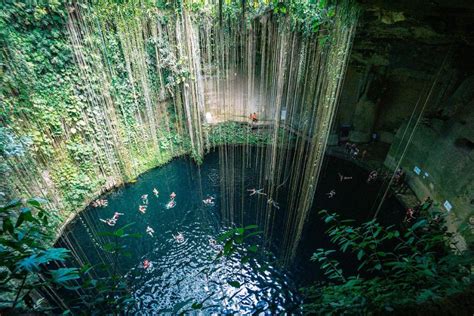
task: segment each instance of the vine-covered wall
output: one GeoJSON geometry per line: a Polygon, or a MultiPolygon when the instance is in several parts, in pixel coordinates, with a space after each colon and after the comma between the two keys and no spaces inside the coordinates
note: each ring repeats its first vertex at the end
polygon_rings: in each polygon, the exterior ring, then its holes
{"type": "MultiPolygon", "coordinates": [[[[239,2],[226,3],[221,14],[216,11],[217,5],[204,2],[175,3],[148,1],[81,1],[69,3],[49,0],[39,4],[5,1],[1,5],[0,27],[2,80],[1,93],[0,168],[5,181],[0,189],[5,199],[15,196],[41,196],[47,198],[63,219],[90,202],[100,192],[133,179],[146,170],[162,164],[179,155],[189,153],[198,163],[212,146],[237,143],[269,145],[271,173],[275,178],[269,189],[276,187],[279,177],[287,177],[281,169],[287,167],[278,148],[288,146],[296,130],[303,135],[292,144],[310,152],[311,164],[295,165],[288,169],[302,174],[294,185],[306,184],[307,191],[301,207],[295,204],[295,211],[309,208],[316,187],[307,183],[316,179],[337,102],[355,24],[355,14],[348,5],[330,6],[323,2],[294,1],[287,5],[276,3],[255,4],[242,10],[239,2]],[[254,112],[271,126],[267,129],[252,129],[248,124],[248,114],[254,112]]],[[[292,216],[300,227],[305,217],[292,216]]],[[[293,236],[287,242],[292,245],[293,236]]]]}

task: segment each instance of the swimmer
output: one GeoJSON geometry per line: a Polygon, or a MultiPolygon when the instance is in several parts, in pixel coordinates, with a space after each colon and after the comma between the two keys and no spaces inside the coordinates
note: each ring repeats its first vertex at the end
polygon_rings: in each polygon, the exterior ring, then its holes
{"type": "Polygon", "coordinates": [[[173,237],[177,243],[183,243],[185,241],[184,236],[181,232],[177,232],[179,233],[175,236],[174,234],[173,237]]]}
{"type": "Polygon", "coordinates": [[[328,195],[328,198],[332,198],[336,195],[336,191],[334,189],[329,192],[325,194],[328,195]]]}
{"type": "Polygon", "coordinates": [[[159,192],[155,187],[153,190],[154,195],[157,197],[159,196],[159,192]]]}
{"type": "Polygon", "coordinates": [[[262,195],[266,195],[267,194],[263,192],[263,187],[262,189],[258,189],[258,190],[254,188],[252,189],[247,189],[247,191],[251,192],[249,196],[252,196],[256,194],[262,195]]]}
{"type": "Polygon", "coordinates": [[[143,262],[143,268],[146,269],[150,268],[151,266],[151,262],[149,260],[145,259],[143,262]]]}
{"type": "Polygon", "coordinates": [[[215,239],[211,238],[209,240],[209,244],[213,247],[215,247],[217,245],[217,241],[215,239]]]}
{"type": "Polygon", "coordinates": [[[170,195],[170,197],[172,200],[175,199],[176,195],[175,191],[174,193],[173,191],[170,195]]]}
{"type": "Polygon", "coordinates": [[[140,205],[139,208],[139,212],[141,212],[143,214],[147,213],[146,212],[147,206],[145,205],[140,205]]]}
{"type": "Polygon", "coordinates": [[[173,199],[171,200],[167,203],[166,208],[169,209],[174,208],[176,205],[176,203],[173,199]]]}
{"type": "Polygon", "coordinates": [[[148,194],[145,194],[141,196],[142,202],[144,204],[148,204],[148,194]]]}
{"type": "Polygon", "coordinates": [[[105,219],[107,220],[101,219],[99,220],[101,221],[112,227],[115,226],[116,222],[117,224],[117,220],[112,218],[110,219],[105,219]]]}
{"type": "Polygon", "coordinates": [[[146,231],[146,232],[149,236],[153,237],[153,234],[156,232],[149,226],[147,226],[146,231]]]}
{"type": "Polygon", "coordinates": [[[367,183],[369,183],[376,180],[378,176],[378,174],[376,170],[374,170],[370,172],[367,180],[367,183]]]}
{"type": "Polygon", "coordinates": [[[214,197],[209,197],[204,200],[203,201],[204,204],[207,205],[213,206],[215,204],[214,199],[214,197]]]}
{"type": "Polygon", "coordinates": [[[271,198],[270,197],[267,201],[267,203],[278,209],[280,209],[280,207],[278,203],[271,198]]]}
{"type": "Polygon", "coordinates": [[[115,212],[113,216],[113,219],[118,220],[118,219],[121,215],[125,215],[122,213],[115,212]]]}
{"type": "Polygon", "coordinates": [[[342,182],[346,180],[350,180],[353,178],[351,177],[343,176],[342,174],[338,173],[338,174],[340,181],[341,182],[342,182]]]}

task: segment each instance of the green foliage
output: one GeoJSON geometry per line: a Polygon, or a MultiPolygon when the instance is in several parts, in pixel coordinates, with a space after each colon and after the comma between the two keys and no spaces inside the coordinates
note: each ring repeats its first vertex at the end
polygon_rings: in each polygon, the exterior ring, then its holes
{"type": "Polygon", "coordinates": [[[80,270],[82,282],[81,287],[84,291],[81,296],[72,300],[69,305],[70,311],[74,314],[79,314],[87,311],[97,315],[103,315],[120,314],[126,312],[128,308],[134,304],[128,283],[119,270],[119,263],[123,257],[129,257],[130,253],[124,244],[124,240],[130,238],[138,238],[142,235],[128,232],[129,228],[135,223],[130,223],[111,232],[101,232],[98,234],[110,240],[101,246],[102,250],[111,254],[113,260],[111,264],[92,266],[86,265],[80,270]]]}
{"type": "Polygon", "coordinates": [[[267,130],[253,130],[250,125],[232,121],[213,125],[209,125],[205,126],[209,136],[209,143],[211,146],[215,146],[223,144],[241,144],[260,145],[269,144],[271,140],[271,132],[267,130]]]}
{"type": "Polygon", "coordinates": [[[43,205],[46,201],[40,198],[34,198],[25,201],[18,199],[12,201],[5,205],[0,206],[0,217],[2,224],[0,232],[0,290],[2,294],[1,309],[8,309],[17,313],[41,309],[40,307],[34,308],[32,295],[37,295],[39,290],[51,287],[70,287],[70,282],[79,279],[78,269],[72,268],[52,268],[49,264],[53,262],[64,263],[69,255],[69,251],[62,248],[48,248],[54,235],[51,224],[52,221],[57,220],[52,214],[44,209],[43,205]]]}
{"type": "Polygon", "coordinates": [[[424,217],[420,217],[412,226],[403,231],[392,225],[387,227],[383,226],[374,219],[359,226],[350,225],[352,221],[340,220],[338,214],[331,214],[326,211],[321,211],[323,220],[330,225],[327,233],[340,252],[351,252],[357,261],[359,274],[347,277],[337,261],[331,257],[337,251],[320,249],[314,253],[312,260],[319,262],[323,271],[330,281],[304,289],[306,297],[305,311],[327,314],[353,314],[392,311],[398,308],[431,302],[466,290],[473,282],[471,267],[473,260],[473,253],[469,250],[455,252],[450,248],[456,243],[452,233],[448,233],[444,227],[444,218],[442,214],[428,214],[424,217]]]}

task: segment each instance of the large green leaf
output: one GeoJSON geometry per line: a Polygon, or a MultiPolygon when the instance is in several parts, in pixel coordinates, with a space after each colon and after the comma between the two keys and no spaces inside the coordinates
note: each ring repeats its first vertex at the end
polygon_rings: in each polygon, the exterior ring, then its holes
{"type": "Polygon", "coordinates": [[[68,281],[79,279],[79,276],[78,269],[74,268],[58,268],[60,269],[52,270],[50,272],[52,279],[52,281],[59,284],[62,284],[68,281]]]}

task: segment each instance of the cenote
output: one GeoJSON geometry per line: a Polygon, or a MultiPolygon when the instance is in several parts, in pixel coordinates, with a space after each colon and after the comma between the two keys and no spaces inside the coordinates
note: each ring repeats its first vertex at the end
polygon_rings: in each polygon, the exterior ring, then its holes
{"type": "MultiPolygon", "coordinates": [[[[373,206],[382,187],[380,182],[370,184],[366,182],[368,172],[349,161],[328,156],[325,161],[309,224],[298,252],[299,260],[290,266],[283,266],[278,259],[283,221],[277,221],[272,228],[274,232],[271,244],[264,243],[261,236],[250,240],[260,247],[266,246],[269,251],[262,251],[248,262],[241,262],[248,240],[233,256],[215,261],[224,244],[211,242],[231,227],[251,225],[259,222],[259,208],[265,207],[267,197],[260,194],[250,195],[252,189],[262,185],[262,173],[265,150],[257,147],[233,147],[216,149],[206,155],[202,164],[198,165],[188,157],[177,158],[164,166],[153,169],[141,175],[133,182],[107,193],[99,198],[109,201],[106,207],[89,207],[79,213],[65,229],[56,246],[73,250],[76,263],[94,265],[113,262],[113,254],[104,246],[113,241],[102,233],[128,225],[127,233],[141,236],[124,239],[121,245],[126,247],[127,256],[121,256],[118,265],[119,272],[129,284],[136,306],[129,312],[136,313],[173,313],[185,311],[192,303],[199,302],[205,311],[211,313],[265,313],[272,314],[282,312],[301,313],[302,298],[298,292],[298,287],[316,280],[323,281],[324,276],[309,259],[315,248],[327,246],[326,228],[316,212],[321,209],[338,210],[343,214],[362,221],[372,216],[373,206]],[[115,212],[123,213],[113,228],[99,220],[113,217],[115,212]],[[144,215],[139,210],[144,193],[148,195],[148,206],[144,215]],[[235,158],[230,169],[223,161],[231,149],[235,158]],[[224,208],[233,208],[235,218],[226,218],[224,208]],[[170,209],[168,205],[172,191],[175,195],[176,206],[170,209]],[[340,182],[338,173],[353,177],[351,181],[340,182]],[[327,194],[332,188],[337,191],[337,198],[328,198],[327,194]],[[212,205],[207,205],[202,201],[211,196],[216,202],[212,205]],[[180,232],[184,235],[184,242],[177,242],[174,237],[180,232]],[[150,269],[143,268],[143,260],[151,261],[150,269]],[[154,232],[151,237],[145,230],[150,226],[154,232]],[[240,287],[231,286],[232,282],[238,282],[240,287]],[[160,192],[157,196],[152,192],[155,188],[160,192]]],[[[394,197],[384,201],[383,211],[387,218],[399,220],[404,213],[394,197]]],[[[287,201],[282,198],[279,202],[278,213],[284,214],[287,201]]],[[[280,196],[285,196],[287,189],[283,184],[280,196]]],[[[344,264],[350,269],[355,269],[352,264],[344,264]]]]}
{"type": "Polygon", "coordinates": [[[176,315],[180,314],[203,315],[474,315],[474,172],[474,40],[474,4],[468,0],[272,0],[70,0],[2,0],[0,10],[0,315],[176,315]]]}

